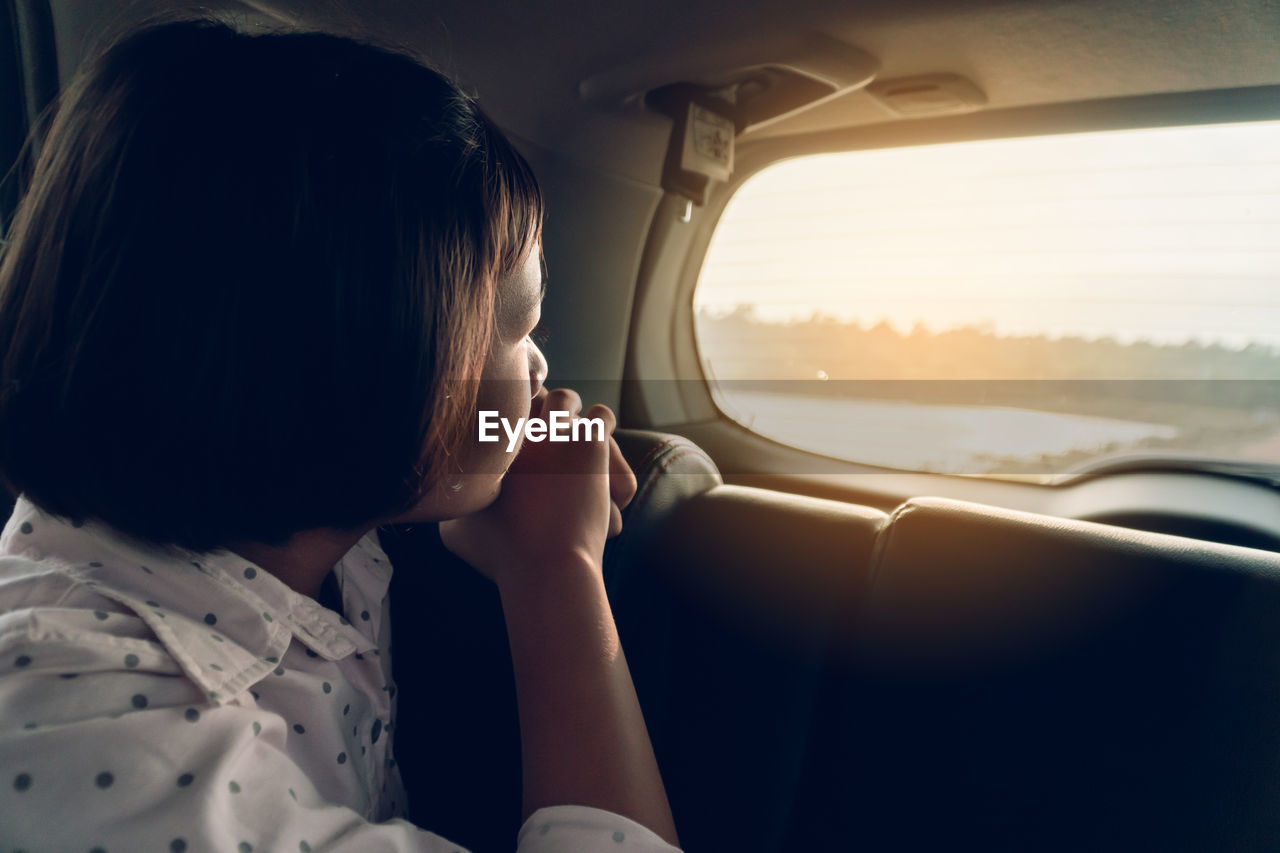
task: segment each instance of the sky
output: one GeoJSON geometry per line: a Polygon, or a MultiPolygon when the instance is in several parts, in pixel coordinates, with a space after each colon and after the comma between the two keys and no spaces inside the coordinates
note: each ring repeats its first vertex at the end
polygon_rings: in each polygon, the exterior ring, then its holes
{"type": "Polygon", "coordinates": [[[1239,348],[1253,342],[1280,347],[1280,121],[1018,138],[809,156],[778,163],[747,180],[729,203],[713,238],[695,294],[695,308],[720,314],[747,303],[764,319],[806,318],[817,311],[867,326],[885,319],[904,333],[920,322],[933,331],[978,324],[1001,334],[1078,335],[1176,344],[1192,339],[1239,348]]]}

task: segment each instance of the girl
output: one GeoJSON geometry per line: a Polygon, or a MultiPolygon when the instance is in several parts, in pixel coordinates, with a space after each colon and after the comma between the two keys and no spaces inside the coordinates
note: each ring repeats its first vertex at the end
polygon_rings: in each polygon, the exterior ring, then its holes
{"type": "MultiPolygon", "coordinates": [[[[442,76],[402,55],[319,34],[245,36],[217,23],[193,22],[149,28],[112,47],[69,87],[9,236],[0,273],[0,474],[20,498],[0,541],[0,836],[5,850],[456,850],[441,838],[409,824],[391,745],[395,723],[385,598],[390,568],[372,530],[387,522],[440,521],[444,543],[496,583],[504,605],[519,700],[526,817],[518,850],[670,850],[676,834],[601,582],[602,550],[635,486],[612,441],[528,444],[513,461],[504,444],[476,441],[479,409],[511,420],[582,409],[574,392],[541,389],[546,365],[528,335],[539,320],[541,198],[530,168],[473,101],[442,76]]],[[[614,426],[604,406],[582,413],[614,426]]]]}

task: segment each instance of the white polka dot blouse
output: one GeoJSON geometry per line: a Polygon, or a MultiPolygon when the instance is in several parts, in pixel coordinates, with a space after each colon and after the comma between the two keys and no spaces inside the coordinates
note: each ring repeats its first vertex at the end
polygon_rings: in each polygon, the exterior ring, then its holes
{"type": "MultiPolygon", "coordinates": [[[[387,594],[392,568],[372,533],[356,544],[333,569],[347,618],[290,589],[270,573],[226,551],[209,554],[164,552],[143,546],[97,523],[73,526],[20,499],[0,538],[0,850],[49,851],[366,851],[460,851],[458,846],[405,820],[406,798],[392,750],[396,723],[396,689],[391,679],[387,594]]],[[[555,806],[532,813],[513,842],[518,853],[675,850],[650,830],[618,814],[580,806],[555,806]]]]}

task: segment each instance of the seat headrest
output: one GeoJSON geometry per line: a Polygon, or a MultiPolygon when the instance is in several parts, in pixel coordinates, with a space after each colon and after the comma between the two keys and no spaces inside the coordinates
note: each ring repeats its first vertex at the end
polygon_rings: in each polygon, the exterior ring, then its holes
{"type": "Polygon", "coordinates": [[[1131,609],[1186,596],[1230,596],[1229,589],[1259,586],[1280,597],[1280,555],[1264,551],[937,498],[915,498],[898,508],[877,545],[873,561],[873,622],[866,625],[879,651],[980,664],[1026,655],[1090,635],[1106,623],[1131,617],[1131,609]]]}
{"type": "Polygon", "coordinates": [[[624,530],[605,550],[605,581],[610,588],[637,581],[636,574],[661,581],[674,595],[687,596],[741,625],[773,632],[777,638],[807,642],[825,635],[837,608],[865,596],[872,547],[889,517],[878,510],[839,502],[723,483],[711,460],[687,439],[655,433],[619,430],[616,437],[639,478],[636,496],[623,515],[624,530]]]}
{"type": "Polygon", "coordinates": [[[723,482],[713,460],[695,444],[680,436],[641,430],[617,429],[613,436],[637,477],[637,491],[631,502],[623,511],[623,532],[609,543],[605,561],[606,579],[610,573],[610,566],[624,559],[647,542],[661,523],[677,508],[693,497],[719,485],[723,482]]]}

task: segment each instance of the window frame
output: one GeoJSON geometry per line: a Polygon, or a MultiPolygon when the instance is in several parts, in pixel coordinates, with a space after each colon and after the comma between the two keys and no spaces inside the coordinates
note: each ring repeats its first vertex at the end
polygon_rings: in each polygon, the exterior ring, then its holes
{"type": "MultiPolygon", "coordinates": [[[[1087,485],[1090,476],[1057,485],[895,469],[829,457],[765,438],[734,421],[716,406],[695,336],[693,295],[714,232],[730,199],[745,182],[763,169],[787,159],[812,155],[991,139],[1280,119],[1280,85],[1151,95],[994,110],[942,118],[907,120],[786,137],[744,141],[735,153],[735,173],[728,182],[714,186],[705,208],[694,208],[687,222],[682,220],[686,205],[671,195],[664,196],[654,214],[638,276],[627,354],[622,405],[627,425],[680,433],[703,445],[722,468],[728,481],[890,508],[913,496],[928,494],[1054,514],[1073,484],[1087,485]]],[[[1098,475],[1102,477],[1144,477],[1162,473],[1157,470],[1098,475]]],[[[1182,472],[1176,476],[1195,479],[1212,475],[1182,472]]]]}

